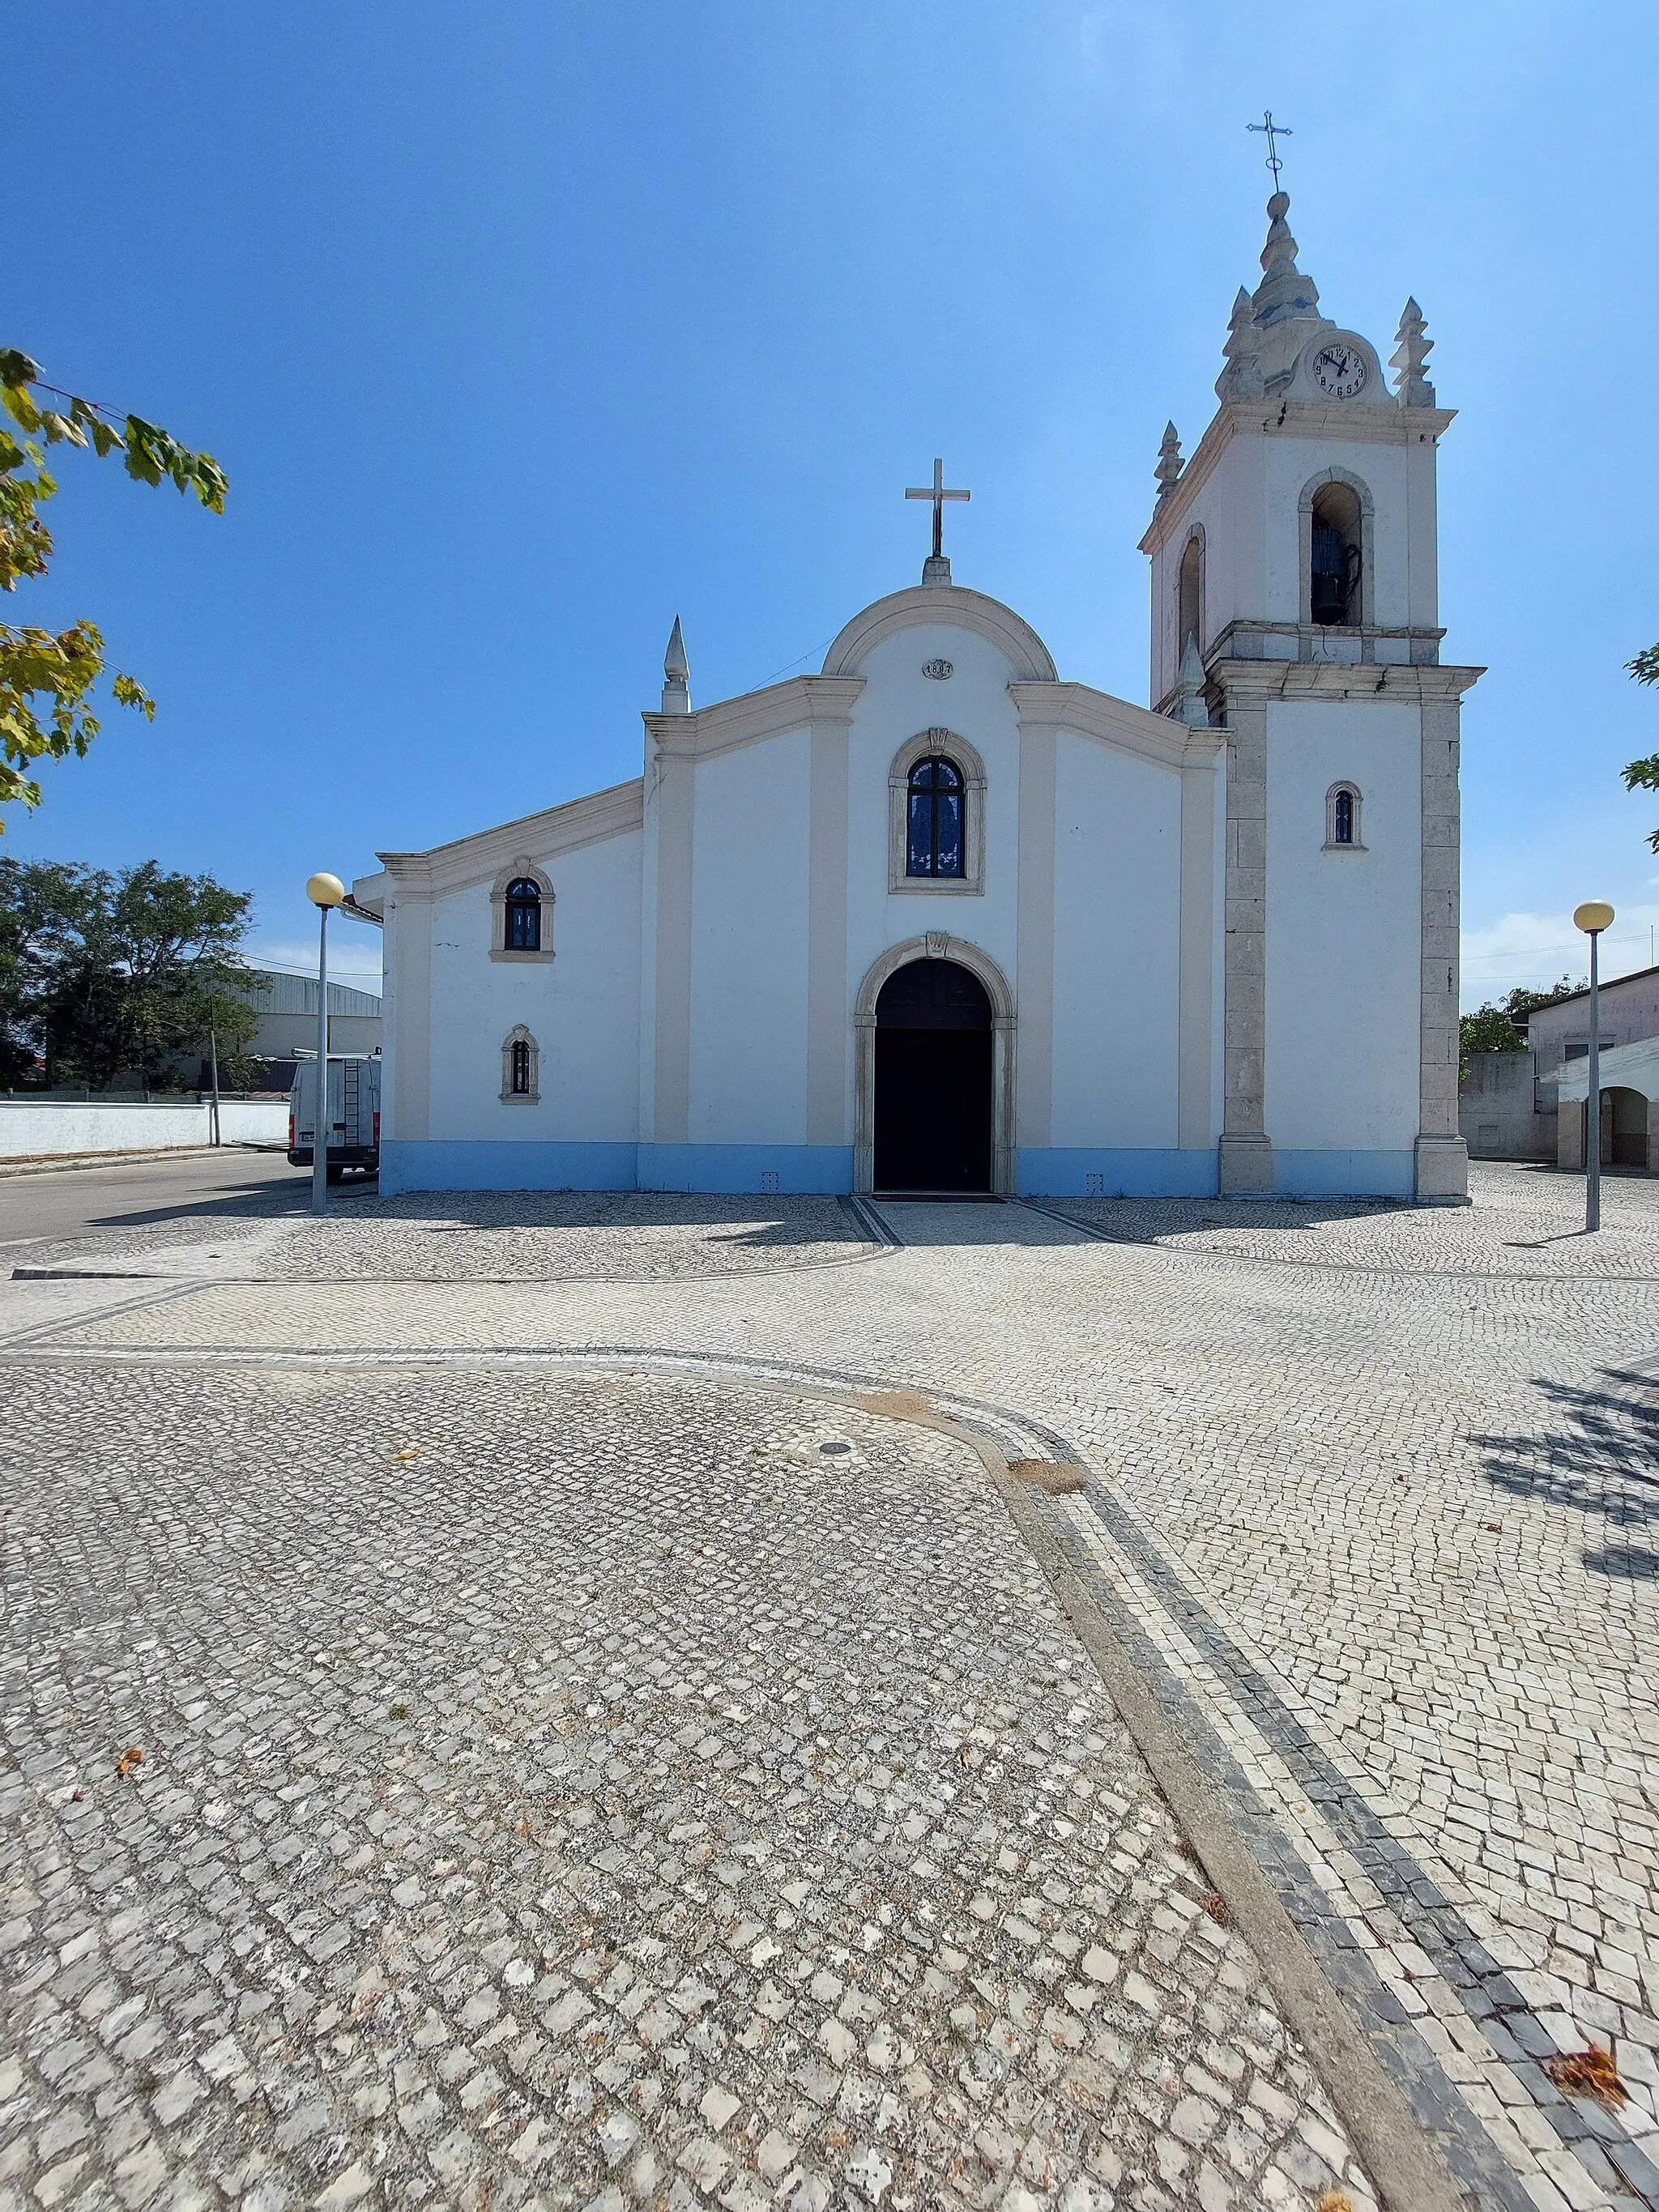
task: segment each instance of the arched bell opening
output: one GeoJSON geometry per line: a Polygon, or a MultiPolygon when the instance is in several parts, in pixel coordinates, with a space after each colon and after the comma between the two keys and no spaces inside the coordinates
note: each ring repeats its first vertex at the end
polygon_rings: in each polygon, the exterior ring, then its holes
{"type": "Polygon", "coordinates": [[[1312,623],[1325,626],[1348,626],[1361,623],[1364,521],[1361,502],[1352,486],[1334,481],[1321,486],[1313,497],[1311,516],[1309,606],[1312,623]]]}

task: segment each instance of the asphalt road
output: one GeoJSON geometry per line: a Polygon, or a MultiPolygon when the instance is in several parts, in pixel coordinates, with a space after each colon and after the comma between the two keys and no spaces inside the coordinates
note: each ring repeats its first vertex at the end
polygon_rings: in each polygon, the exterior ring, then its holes
{"type": "Polygon", "coordinates": [[[42,1238],[63,1238],[100,1228],[127,1227],[180,1217],[303,1211],[310,1202],[310,1171],[291,1168],[283,1153],[228,1149],[218,1154],[0,1177],[0,1249],[42,1238]]]}

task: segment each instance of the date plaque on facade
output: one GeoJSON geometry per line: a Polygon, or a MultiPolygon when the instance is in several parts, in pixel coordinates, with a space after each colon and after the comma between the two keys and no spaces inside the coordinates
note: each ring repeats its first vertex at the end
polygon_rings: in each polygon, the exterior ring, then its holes
{"type": "Polygon", "coordinates": [[[940,681],[948,680],[953,674],[953,664],[948,659],[936,657],[923,665],[922,673],[929,679],[940,681]]]}

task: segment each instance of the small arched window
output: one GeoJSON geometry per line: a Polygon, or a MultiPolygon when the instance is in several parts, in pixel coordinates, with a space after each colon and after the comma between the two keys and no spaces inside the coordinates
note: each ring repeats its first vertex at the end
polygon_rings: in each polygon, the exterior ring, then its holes
{"type": "Polygon", "coordinates": [[[910,877],[960,878],[963,873],[964,837],[964,796],[963,777],[953,762],[941,756],[930,756],[917,762],[910,771],[908,787],[907,872],[910,877]]]}
{"type": "Polygon", "coordinates": [[[1327,793],[1325,850],[1354,852],[1364,850],[1361,839],[1361,799],[1358,787],[1345,782],[1334,785],[1327,793]]]}
{"type": "Polygon", "coordinates": [[[506,1103],[539,1103],[539,1053],[535,1037],[523,1024],[517,1024],[502,1042],[501,1100],[506,1103]]]}
{"type": "Polygon", "coordinates": [[[1312,623],[1325,626],[1350,626],[1360,622],[1363,522],[1359,498],[1351,485],[1338,482],[1323,484],[1314,496],[1311,516],[1309,607],[1312,623]]]}
{"type": "Polygon", "coordinates": [[[1177,666],[1182,658],[1189,638],[1201,648],[1203,547],[1199,537],[1190,538],[1182,553],[1178,574],[1176,658],[1177,666]]]}
{"type": "Polygon", "coordinates": [[[510,882],[506,891],[504,942],[508,951],[537,951],[541,945],[541,895],[539,886],[531,878],[520,878],[510,882]]]}

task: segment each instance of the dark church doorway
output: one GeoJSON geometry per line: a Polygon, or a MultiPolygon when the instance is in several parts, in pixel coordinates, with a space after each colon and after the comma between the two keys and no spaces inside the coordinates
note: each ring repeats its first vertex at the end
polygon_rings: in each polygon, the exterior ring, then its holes
{"type": "Polygon", "coordinates": [[[877,1001],[874,1105],[874,1182],[878,1191],[988,1194],[991,1188],[993,1041],[992,1009],[985,988],[969,970],[951,961],[921,959],[897,969],[886,981],[877,1001]]]}

